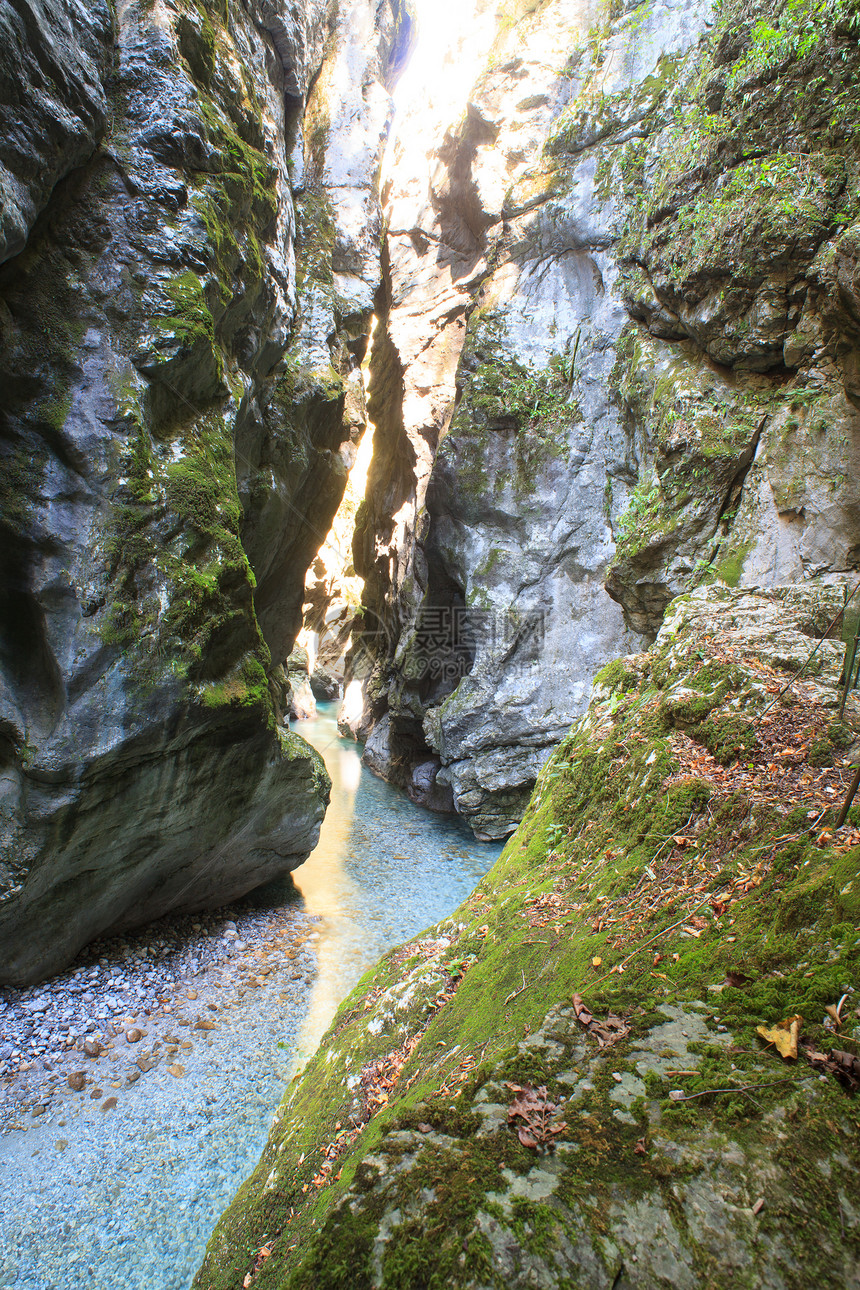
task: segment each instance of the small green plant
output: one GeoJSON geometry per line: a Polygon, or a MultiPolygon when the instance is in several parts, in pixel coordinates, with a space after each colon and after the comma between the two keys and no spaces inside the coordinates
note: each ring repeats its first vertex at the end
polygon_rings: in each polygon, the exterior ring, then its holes
{"type": "Polygon", "coordinates": [[[631,493],[627,506],[620,519],[616,536],[616,561],[629,556],[642,549],[659,530],[663,511],[663,499],[659,482],[647,479],[639,482],[631,493]]]}
{"type": "Polygon", "coordinates": [[[856,33],[860,24],[860,14],[852,0],[788,0],[774,25],[762,18],[757,21],[751,29],[749,50],[733,65],[728,84],[730,89],[736,89],[751,80],[778,69],[790,60],[800,59],[809,55],[837,24],[845,23],[851,31],[856,33]]]}

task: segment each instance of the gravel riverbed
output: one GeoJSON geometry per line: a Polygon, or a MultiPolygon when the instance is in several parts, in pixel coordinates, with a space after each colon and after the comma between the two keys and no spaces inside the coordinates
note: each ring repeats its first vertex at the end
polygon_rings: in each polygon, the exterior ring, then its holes
{"type": "Polygon", "coordinates": [[[274,909],[233,908],[209,915],[163,921],[139,934],[96,943],[66,973],[43,986],[0,995],[1,1072],[0,1101],[0,1284],[4,1290],[56,1290],[87,1285],[103,1290],[148,1286],[162,1290],[185,1287],[218,1215],[255,1164],[286,1080],[314,974],[318,920],[289,905],[274,909]]]}

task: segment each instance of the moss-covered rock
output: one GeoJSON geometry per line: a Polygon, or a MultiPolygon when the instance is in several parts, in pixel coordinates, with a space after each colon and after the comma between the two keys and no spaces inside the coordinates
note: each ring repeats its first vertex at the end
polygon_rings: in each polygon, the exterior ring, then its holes
{"type": "Polygon", "coordinates": [[[701,581],[717,578],[733,585],[798,577],[812,565],[820,572],[824,544],[834,551],[828,567],[841,570],[854,563],[854,496],[847,463],[858,432],[854,351],[858,336],[853,291],[838,287],[836,264],[842,254],[853,263],[858,142],[856,33],[860,15],[854,0],[825,5],[813,0],[787,0],[774,6],[734,0],[721,6],[714,29],[674,72],[647,118],[644,133],[626,141],[616,128],[617,149],[606,160],[604,184],[624,194],[617,222],[621,293],[636,325],[618,351],[616,391],[636,444],[639,484],[619,525],[617,550],[606,586],[638,630],[655,632],[668,598],[701,581]],[[691,398],[689,360],[700,369],[691,398]]]}
{"type": "Polygon", "coordinates": [[[813,680],[791,679],[791,659],[813,620],[828,623],[843,601],[841,587],[745,593],[715,587],[675,602],[653,649],[598,677],[591,706],[544,768],[523,823],[491,872],[453,917],[389,955],[346,1000],[315,1057],[286,1093],[260,1164],[221,1220],[194,1285],[207,1288],[345,1286],[732,1286],[744,1283],[785,1287],[856,1278],[860,1260],[854,1201],[860,1167],[857,1111],[847,1070],[833,1052],[860,1040],[853,1006],[837,1036],[826,1009],[845,994],[859,969],[854,849],[821,827],[825,805],[845,781],[842,763],[814,776],[806,770],[810,741],[831,726],[843,653],[839,640],[821,642],[822,670],[813,680]],[[744,722],[752,732],[739,763],[727,769],[688,732],[659,717],[670,692],[715,695],[712,719],[744,722]],[[782,1059],[758,1030],[800,1016],[798,1058],[782,1059]],[[531,1128],[516,1113],[522,1097],[531,1102],[531,1128]]]}

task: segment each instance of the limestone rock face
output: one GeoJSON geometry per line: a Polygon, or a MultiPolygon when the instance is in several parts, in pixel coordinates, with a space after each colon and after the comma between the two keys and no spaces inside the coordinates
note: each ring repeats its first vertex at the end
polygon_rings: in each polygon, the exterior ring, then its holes
{"type": "Polygon", "coordinates": [[[374,769],[403,784],[429,754],[452,789],[454,803],[479,836],[500,837],[514,828],[547,753],[586,701],[592,667],[658,631],[668,601],[705,580],[767,584],[847,569],[856,564],[860,511],[853,461],[857,446],[857,48],[845,4],[819,10],[810,27],[790,8],[771,29],[769,7],[738,0],[714,15],[705,0],[612,7],[553,0],[533,15],[516,11],[498,28],[481,6],[462,46],[479,68],[452,115],[433,118],[432,101],[402,125],[389,184],[387,305],[374,351],[370,390],[377,445],[356,540],[357,570],[366,578],[364,628],[352,655],[365,692],[364,731],[387,716],[385,731],[368,746],[374,769]]]}
{"type": "MultiPolygon", "coordinates": [[[[770,28],[764,7],[736,1],[724,10],[713,33],[674,82],[673,119],[656,111],[643,138],[618,142],[606,179],[627,201],[618,244],[622,295],[633,320],[619,349],[618,395],[635,439],[639,473],[607,584],[632,624],[649,633],[657,630],[664,602],[699,579],[717,576],[735,586],[790,581],[856,566],[860,494],[853,463],[860,441],[857,360],[859,336],[856,292],[858,129],[857,87],[860,63],[849,7],[837,3],[807,23],[788,8],[770,28]]],[[[575,146],[575,129],[563,146],[575,146]]]]}
{"type": "Polygon", "coordinates": [[[366,693],[372,718],[388,712],[389,775],[407,783],[413,766],[435,754],[456,806],[480,837],[502,837],[516,825],[544,760],[586,700],[592,667],[630,645],[622,612],[603,591],[604,576],[613,553],[613,522],[636,475],[628,437],[610,387],[616,344],[629,318],[616,290],[612,201],[596,183],[597,152],[556,161],[546,143],[571,103],[596,93],[598,76],[609,91],[635,99],[662,51],[680,59],[696,44],[707,12],[704,4],[663,5],[639,25],[621,19],[600,31],[626,55],[607,68],[588,43],[597,10],[558,1],[504,31],[484,29],[483,63],[459,124],[447,122],[427,144],[433,155],[406,153],[413,123],[406,121],[389,194],[389,301],[382,339],[375,349],[370,389],[378,446],[368,481],[368,502],[356,547],[371,628],[361,645],[371,658],[381,649],[385,662],[370,670],[366,693]]]}
{"type": "Polygon", "coordinates": [[[301,862],[313,846],[327,798],[327,777],[315,753],[276,726],[277,673],[299,628],[305,570],[335,511],[364,418],[359,366],[379,275],[377,173],[390,113],[388,89],[408,28],[396,4],[344,6],[336,19],[321,2],[292,7],[263,0],[202,6],[181,0],[112,5],[16,1],[3,9],[1,175],[5,264],[0,271],[0,980],[22,984],[61,966],[94,934],[178,908],[220,903],[301,862]]]}
{"type": "Polygon", "coordinates": [[[108,89],[112,44],[112,12],[107,0],[82,6],[71,0],[15,0],[0,11],[2,83],[0,110],[0,264],[24,247],[31,226],[44,208],[56,183],[76,167],[89,159],[105,132],[109,108],[108,89]]]}

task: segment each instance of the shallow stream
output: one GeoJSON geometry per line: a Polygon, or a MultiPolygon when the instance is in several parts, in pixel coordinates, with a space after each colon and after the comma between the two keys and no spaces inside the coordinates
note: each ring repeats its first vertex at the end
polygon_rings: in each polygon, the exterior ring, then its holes
{"type": "MultiPolygon", "coordinates": [[[[154,1059],[150,1070],[121,1079],[123,1062],[135,1058],[144,1041],[131,1051],[120,1025],[107,1050],[88,1066],[75,1051],[72,1064],[86,1067],[86,1089],[71,1091],[56,1075],[39,1106],[16,1103],[12,1128],[0,1138],[0,1290],[183,1290],[199,1264],[212,1226],[261,1153],[284,1084],[313,1051],[342,999],[379,955],[452,911],[495,860],[500,847],[477,843],[459,821],[426,813],[360,766],[360,747],[338,738],[333,706],[322,704],[317,718],[294,727],[323,754],[332,778],[332,797],[317,850],[294,875],[296,891],[274,906],[252,902],[221,911],[211,934],[231,953],[176,985],[163,1009],[139,1014],[154,1059]]],[[[121,962],[127,977],[131,938],[125,938],[121,962]]],[[[43,989],[61,1001],[62,986],[49,982],[43,989]]],[[[9,1100],[15,1092],[14,1080],[0,1095],[9,1100]]],[[[110,947],[98,951],[104,958],[121,952],[110,947]]],[[[29,995],[13,1002],[26,1007],[29,995]]]]}

